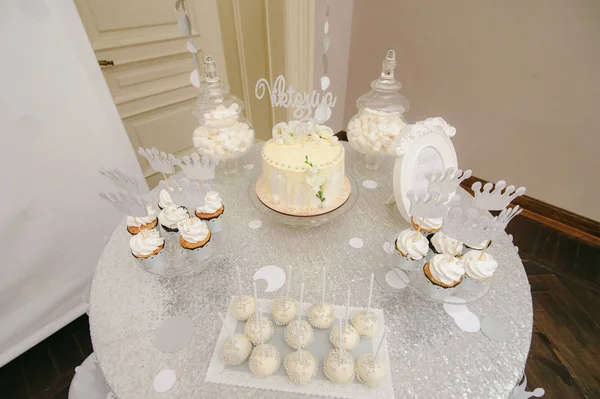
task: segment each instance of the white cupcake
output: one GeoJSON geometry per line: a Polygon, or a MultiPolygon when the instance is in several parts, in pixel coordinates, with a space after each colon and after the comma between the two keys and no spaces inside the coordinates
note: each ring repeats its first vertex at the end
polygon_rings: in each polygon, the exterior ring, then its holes
{"type": "Polygon", "coordinates": [[[470,291],[478,290],[483,288],[485,283],[492,277],[498,266],[497,262],[493,257],[493,256],[486,252],[482,256],[482,251],[473,250],[464,254],[461,259],[465,270],[465,278],[460,288],[470,291]]]}
{"type": "Polygon", "coordinates": [[[419,230],[424,233],[433,233],[437,232],[441,229],[443,222],[443,218],[416,218],[411,216],[411,221],[412,225],[415,229],[419,230]]]}
{"type": "Polygon", "coordinates": [[[224,216],[224,207],[223,202],[218,192],[214,191],[210,191],[205,196],[205,202],[202,207],[196,208],[195,215],[200,219],[206,222],[211,232],[216,233],[222,230],[222,220],[224,216]]]}
{"type": "Polygon", "coordinates": [[[147,216],[137,217],[127,216],[126,221],[127,226],[127,230],[130,234],[134,235],[139,233],[141,229],[146,230],[150,230],[157,226],[158,221],[155,209],[151,206],[147,204],[147,216]]]}
{"type": "Polygon", "coordinates": [[[188,219],[189,215],[185,209],[180,207],[165,207],[159,214],[159,223],[166,239],[167,252],[171,254],[176,253],[179,246],[179,230],[178,223],[188,219]]]}
{"type": "Polygon", "coordinates": [[[172,200],[170,194],[164,189],[160,191],[159,196],[158,206],[160,210],[170,207],[173,208],[179,207],[172,200]]]}
{"type": "Polygon", "coordinates": [[[166,260],[164,248],[165,241],[159,234],[158,230],[153,229],[145,231],[147,230],[133,236],[130,240],[130,249],[137,263],[145,270],[152,272],[159,272],[164,269],[166,260]]]}
{"type": "Polygon", "coordinates": [[[451,295],[454,289],[462,280],[465,273],[462,263],[462,261],[450,255],[435,255],[430,261],[426,263],[423,270],[428,283],[425,287],[426,293],[434,299],[442,300],[451,295]]]}
{"type": "Polygon", "coordinates": [[[430,240],[432,250],[437,254],[445,254],[455,256],[461,256],[463,249],[463,243],[455,239],[448,236],[441,232],[436,232],[430,240]]]}
{"type": "Polygon", "coordinates": [[[429,243],[426,237],[414,230],[410,229],[406,229],[400,233],[395,242],[395,247],[396,265],[402,269],[407,270],[412,270],[418,267],[419,263],[413,261],[419,261],[423,259],[429,251],[429,243]]]}
{"type": "Polygon", "coordinates": [[[179,222],[177,225],[180,233],[179,241],[181,246],[188,257],[193,260],[200,261],[207,259],[212,254],[212,246],[210,242],[211,238],[211,233],[206,224],[206,223],[196,218],[190,218],[179,222]]]}

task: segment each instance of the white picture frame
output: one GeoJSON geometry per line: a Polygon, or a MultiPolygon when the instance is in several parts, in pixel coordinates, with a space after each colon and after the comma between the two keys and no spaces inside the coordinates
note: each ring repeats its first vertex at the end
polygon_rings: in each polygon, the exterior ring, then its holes
{"type": "Polygon", "coordinates": [[[398,156],[395,161],[393,173],[393,187],[394,197],[398,210],[406,221],[410,223],[409,204],[406,194],[409,190],[421,191],[428,187],[427,176],[432,171],[444,171],[448,168],[458,169],[457,156],[451,138],[456,134],[456,129],[448,124],[441,118],[429,118],[424,121],[408,126],[403,134],[396,152],[398,156]]]}

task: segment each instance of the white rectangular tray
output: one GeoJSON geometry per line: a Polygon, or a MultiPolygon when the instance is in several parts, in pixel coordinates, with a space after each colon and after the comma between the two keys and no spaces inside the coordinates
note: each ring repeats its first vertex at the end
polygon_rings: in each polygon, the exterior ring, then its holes
{"type": "MultiPolygon", "coordinates": [[[[352,383],[341,385],[331,383],[323,373],[323,360],[329,351],[335,349],[329,340],[330,329],[324,330],[314,329],[315,341],[307,348],[318,361],[318,371],[314,380],[308,385],[298,385],[288,378],[282,364],[276,374],[265,379],[258,378],[251,373],[246,362],[238,366],[231,366],[224,363],[220,356],[220,348],[227,336],[226,330],[222,328],[204,381],[252,388],[344,398],[393,398],[394,394],[390,372],[387,339],[383,344],[380,355],[387,367],[388,375],[380,387],[375,389],[367,387],[356,380],[352,383]]],[[[385,327],[383,310],[372,308],[377,314],[379,325],[377,332],[373,338],[361,338],[360,342],[352,352],[352,356],[356,360],[360,355],[374,351],[382,336],[385,327]]],[[[275,345],[280,352],[281,363],[287,354],[295,351],[284,342],[283,334],[285,327],[275,325],[275,332],[269,343],[275,345]]],[[[243,332],[245,322],[236,320],[229,311],[226,318],[226,322],[231,331],[243,332]]],[[[265,315],[271,315],[272,300],[259,299],[259,303],[265,315]]],[[[334,306],[334,313],[336,318],[345,317],[345,306],[334,306]]],[[[366,308],[350,307],[350,317],[366,308]]],[[[302,309],[306,312],[310,304],[303,303],[302,309]]]]}

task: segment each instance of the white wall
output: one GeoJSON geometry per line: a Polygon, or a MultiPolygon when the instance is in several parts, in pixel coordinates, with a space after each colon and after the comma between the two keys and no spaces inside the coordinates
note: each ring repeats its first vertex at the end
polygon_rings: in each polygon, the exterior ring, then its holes
{"type": "MultiPolygon", "coordinates": [[[[329,26],[330,48],[328,52],[329,66],[329,75],[331,82],[329,90],[338,97],[330,119],[326,124],[333,129],[336,133],[341,130],[346,130],[347,125],[344,121],[344,111],[346,104],[346,92],[350,46],[350,41],[353,13],[353,6],[354,0],[329,0],[330,7],[329,26]]],[[[325,22],[326,0],[315,0],[315,37],[314,70],[314,86],[319,92],[320,88],[320,79],[323,75],[322,57],[323,45],[323,27],[325,22]]],[[[350,100],[346,106],[355,109],[355,101],[350,100]]]]}
{"type": "MultiPolygon", "coordinates": [[[[473,169],[474,175],[492,182],[502,178],[516,185],[525,185],[532,197],[600,221],[600,189],[597,183],[597,174],[600,169],[600,136],[596,121],[600,99],[600,2],[593,0],[507,0],[501,1],[441,0],[355,0],[353,27],[347,91],[347,103],[366,90],[369,82],[380,70],[380,61],[388,48],[395,48],[398,58],[397,77],[404,83],[403,92],[412,104],[407,118],[412,122],[431,116],[442,116],[459,130],[454,141],[461,167],[473,169]]],[[[353,114],[347,106],[346,121],[353,114]]]]}
{"type": "Polygon", "coordinates": [[[83,313],[80,296],[91,277],[107,236],[121,217],[99,198],[97,191],[111,187],[96,171],[102,166],[141,172],[123,127],[106,86],[72,0],[5,0],[0,3],[0,46],[2,53],[0,88],[0,118],[3,122],[0,137],[2,180],[2,191],[0,209],[0,275],[0,366],[7,362],[83,313]]]}

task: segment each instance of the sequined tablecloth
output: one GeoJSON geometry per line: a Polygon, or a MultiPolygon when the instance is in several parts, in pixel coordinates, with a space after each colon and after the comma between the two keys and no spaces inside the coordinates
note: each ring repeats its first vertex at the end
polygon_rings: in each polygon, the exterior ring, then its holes
{"type": "MultiPolygon", "coordinates": [[[[139,398],[262,398],[301,397],[275,391],[251,389],[203,382],[221,325],[215,312],[226,311],[230,296],[235,294],[234,266],[239,264],[248,294],[254,271],[265,265],[294,266],[293,280],[306,283],[305,301],[319,300],[321,268],[325,264],[329,271],[329,302],[344,304],[347,288],[351,288],[356,306],[365,306],[370,272],[384,262],[386,254],[382,248],[386,236],[407,227],[395,206],[384,204],[391,194],[393,158],[383,161],[378,190],[365,190],[357,177],[360,194],[355,206],[344,216],[330,224],[310,229],[288,227],[270,220],[255,208],[248,197],[248,187],[253,176],[260,171],[260,144],[256,144],[243,162],[254,164],[253,170],[241,168],[239,173],[220,177],[216,185],[224,199],[229,227],[227,250],[205,270],[194,276],[162,278],[144,272],[133,262],[128,245],[129,236],[122,221],[110,238],[96,270],[90,297],[90,324],[93,346],[108,384],[120,399],[139,398]],[[176,353],[162,353],[154,343],[154,331],[165,320],[178,314],[187,314],[195,321],[195,333],[188,346],[176,353]],[[167,393],[157,393],[152,386],[154,378],[163,368],[176,371],[176,383],[167,393]],[[347,244],[351,237],[359,237],[365,244],[359,250],[347,244]],[[262,229],[251,229],[247,224],[254,219],[262,219],[262,229]]],[[[471,333],[460,330],[439,304],[425,301],[409,290],[401,293],[387,293],[375,285],[372,306],[384,309],[388,333],[388,341],[395,396],[401,398],[506,398],[523,373],[532,334],[532,307],[529,284],[522,264],[507,236],[495,239],[489,250],[500,262],[493,286],[483,299],[468,306],[479,318],[490,316],[501,322],[511,337],[503,343],[492,341],[481,332],[471,333]]],[[[346,173],[353,174],[353,166],[361,157],[346,144],[346,173]]],[[[294,284],[291,294],[298,295],[300,284],[294,284]]],[[[273,298],[276,292],[263,296],[273,298]]]]}

